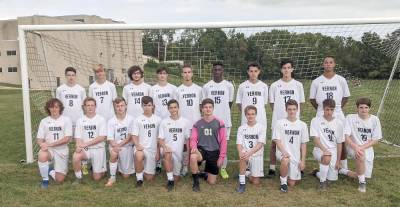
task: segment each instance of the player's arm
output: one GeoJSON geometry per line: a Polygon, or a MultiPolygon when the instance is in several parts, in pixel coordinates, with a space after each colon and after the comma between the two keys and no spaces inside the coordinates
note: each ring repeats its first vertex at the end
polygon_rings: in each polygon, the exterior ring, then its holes
{"type": "Polygon", "coordinates": [[[191,153],[195,153],[199,150],[197,148],[198,140],[198,130],[196,126],[193,126],[190,139],[190,151],[191,153]]]}
{"type": "Polygon", "coordinates": [[[343,109],[347,103],[348,101],[348,97],[343,97],[341,101],[341,108],[343,109]]]}
{"type": "Polygon", "coordinates": [[[92,146],[97,144],[106,140],[106,136],[99,136],[87,142],[81,143],[81,148],[84,148],[92,146]]]}
{"type": "Polygon", "coordinates": [[[130,143],[131,141],[131,135],[128,135],[129,137],[125,139],[117,145],[120,147],[126,146],[125,145],[130,143]]]}
{"type": "Polygon", "coordinates": [[[282,154],[282,157],[286,157],[289,158],[290,156],[288,152],[286,151],[284,146],[283,145],[281,140],[279,139],[274,139],[274,141],[277,147],[282,154]]]}
{"type": "Polygon", "coordinates": [[[342,149],[343,144],[341,143],[337,143],[336,148],[337,146],[337,157],[335,165],[336,170],[337,169],[339,169],[341,157],[342,149]]]}
{"type": "Polygon", "coordinates": [[[41,150],[43,151],[47,151],[48,150],[48,146],[47,143],[46,143],[44,138],[37,138],[37,141],[36,141],[38,145],[39,145],[41,150]]]}
{"type": "Polygon", "coordinates": [[[144,149],[143,146],[142,147],[139,141],[139,137],[136,135],[132,135],[132,140],[136,148],[136,150],[141,151],[144,149]]]}
{"type": "Polygon", "coordinates": [[[315,109],[317,110],[318,106],[317,101],[316,103],[316,98],[318,87],[316,84],[318,84],[314,81],[316,80],[312,81],[312,83],[310,89],[310,97],[309,99],[311,104],[314,108],[315,109]]]}
{"type": "Polygon", "coordinates": [[[64,138],[58,140],[55,142],[48,144],[46,145],[49,147],[56,147],[62,145],[68,144],[71,139],[72,136],[67,136],[63,137],[64,138]]]}
{"type": "Polygon", "coordinates": [[[242,111],[242,104],[240,103],[235,104],[237,105],[239,113],[240,112],[242,111]]]}
{"type": "Polygon", "coordinates": [[[316,103],[316,99],[310,99],[310,102],[313,107],[313,108],[317,110],[318,106],[317,101],[316,103]]]}
{"type": "Polygon", "coordinates": [[[274,103],[270,103],[271,110],[273,111],[274,109],[274,103]]]}
{"type": "Polygon", "coordinates": [[[360,146],[360,148],[364,150],[369,148],[370,147],[371,147],[379,142],[379,140],[368,140],[368,142],[360,146]]]}
{"type": "Polygon", "coordinates": [[[356,157],[362,157],[364,154],[364,150],[358,145],[352,141],[351,136],[352,135],[345,134],[345,141],[346,145],[350,146],[355,152],[356,153],[356,157]]]}
{"type": "Polygon", "coordinates": [[[301,153],[301,157],[300,170],[304,170],[305,169],[306,155],[307,144],[305,143],[301,143],[301,149],[300,147],[301,153]]]}
{"type": "Polygon", "coordinates": [[[323,153],[323,155],[331,155],[331,153],[323,146],[321,142],[320,137],[315,136],[313,139],[315,146],[319,148],[323,153]]]}
{"type": "Polygon", "coordinates": [[[302,112],[304,108],[305,103],[303,102],[301,102],[299,106],[300,106],[299,110],[301,111],[299,112],[302,112]]]}
{"type": "Polygon", "coordinates": [[[171,151],[171,150],[166,144],[164,139],[162,138],[158,138],[158,144],[160,148],[163,148],[164,153],[172,152],[171,151]]]}

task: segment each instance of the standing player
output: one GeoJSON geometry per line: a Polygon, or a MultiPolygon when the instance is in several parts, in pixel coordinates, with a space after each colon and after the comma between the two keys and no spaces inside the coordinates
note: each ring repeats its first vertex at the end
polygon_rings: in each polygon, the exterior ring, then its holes
{"type": "Polygon", "coordinates": [[[306,151],[306,144],[309,140],[307,125],[302,121],[297,118],[298,106],[297,101],[293,100],[288,100],[286,103],[287,118],[285,119],[278,120],[274,128],[273,135],[273,139],[276,143],[277,149],[276,153],[277,159],[281,162],[280,171],[280,183],[281,181],[280,189],[283,193],[288,191],[288,186],[294,186],[296,182],[301,180],[301,171],[305,169],[306,151]]]}
{"type": "Polygon", "coordinates": [[[66,83],[60,86],[56,90],[56,98],[60,100],[65,108],[63,114],[71,119],[73,126],[75,126],[77,119],[83,115],[82,106],[83,101],[86,97],[86,92],[83,87],[76,83],[76,69],[72,67],[67,67],[65,70],[66,83]]]}
{"type": "Polygon", "coordinates": [[[356,103],[358,114],[351,114],[346,117],[346,122],[344,131],[347,150],[350,157],[356,160],[356,173],[358,177],[359,182],[359,186],[358,190],[361,192],[366,192],[366,182],[365,178],[371,178],[372,176],[373,165],[374,155],[373,145],[376,145],[382,137],[381,125],[379,118],[369,113],[371,105],[371,100],[368,98],[359,98],[356,103]]]}
{"type": "Polygon", "coordinates": [[[95,70],[96,80],[96,81],[89,86],[89,91],[88,96],[94,98],[96,102],[97,105],[96,110],[97,113],[106,119],[106,121],[113,117],[114,117],[115,114],[113,108],[113,101],[117,96],[117,92],[114,84],[106,80],[106,75],[104,66],[100,63],[95,70]]]}
{"type": "Polygon", "coordinates": [[[128,178],[135,171],[134,166],[134,162],[133,145],[131,142],[131,136],[129,135],[130,129],[133,124],[133,117],[127,114],[127,106],[125,100],[122,98],[116,98],[114,101],[114,107],[116,116],[109,120],[107,124],[107,139],[109,142],[109,147],[110,159],[109,163],[110,173],[110,177],[108,181],[105,186],[110,188],[116,181],[116,174],[117,168],[124,178],[128,178]]]}
{"type": "Polygon", "coordinates": [[[136,187],[141,187],[143,184],[143,177],[148,181],[153,180],[156,166],[156,162],[159,158],[159,152],[157,148],[157,140],[161,119],[157,116],[153,114],[154,106],[153,99],[148,96],[143,96],[141,101],[143,110],[143,114],[138,117],[134,120],[131,134],[135,145],[134,161],[135,163],[136,176],[137,180],[136,187]]]}
{"type": "Polygon", "coordinates": [[[179,179],[182,166],[183,150],[185,144],[188,145],[188,140],[190,136],[190,128],[187,119],[180,116],[178,112],[179,108],[179,104],[175,99],[171,99],[167,104],[170,113],[170,117],[166,118],[161,122],[159,132],[158,141],[160,146],[163,150],[163,156],[164,164],[166,171],[168,181],[166,186],[168,191],[172,191],[174,187],[174,181],[179,179]]]}
{"type": "Polygon", "coordinates": [[[263,168],[264,160],[263,158],[264,146],[266,142],[266,127],[256,122],[257,108],[254,106],[250,105],[245,108],[245,115],[247,119],[247,123],[239,127],[237,135],[237,139],[236,143],[239,154],[240,159],[239,164],[239,186],[237,192],[241,193],[245,193],[245,173],[248,166],[250,170],[250,180],[253,184],[258,185],[260,184],[260,177],[264,176],[263,168]]]}
{"type": "Polygon", "coordinates": [[[155,107],[155,115],[156,115],[163,119],[169,117],[170,114],[168,110],[167,104],[171,99],[175,99],[175,92],[177,88],[177,87],[169,83],[168,82],[168,75],[169,73],[167,68],[166,67],[162,67],[156,70],[158,81],[156,85],[152,86],[150,92],[150,96],[153,98],[155,107]]]}
{"type": "MultiPolygon", "coordinates": [[[[193,126],[201,117],[200,112],[200,105],[202,98],[202,88],[196,84],[192,82],[193,75],[193,71],[191,65],[183,65],[182,71],[183,83],[176,89],[176,93],[175,97],[179,104],[179,114],[188,120],[191,130],[193,126]]],[[[187,153],[184,152],[183,162],[182,175],[186,175],[188,167],[184,164],[188,162],[189,157],[186,157],[187,153]]],[[[184,149],[185,152],[189,149],[184,149]]]]}
{"type": "Polygon", "coordinates": [[[203,115],[202,119],[198,120],[193,126],[190,141],[190,148],[191,152],[190,157],[190,164],[193,180],[192,190],[196,192],[200,192],[199,173],[199,164],[203,161],[205,161],[205,172],[208,173],[207,180],[208,184],[216,184],[218,172],[223,163],[227,151],[226,132],[224,124],[222,120],[220,120],[213,115],[214,103],[212,99],[207,98],[203,100],[201,106],[203,115]]]}
{"type": "Polygon", "coordinates": [[[106,159],[105,142],[107,134],[107,124],[105,119],[101,116],[96,113],[96,99],[89,97],[83,101],[83,107],[85,115],[78,119],[76,126],[74,135],[76,143],[76,147],[75,151],[73,155],[73,168],[75,173],[76,179],[73,184],[78,184],[82,183],[81,161],[90,160],[92,164],[93,172],[93,179],[97,181],[101,179],[106,171],[106,159]]]}
{"type": "MultiPolygon", "coordinates": [[[[323,63],[324,73],[313,81],[310,88],[310,101],[312,105],[317,111],[317,116],[321,117],[323,114],[323,109],[322,102],[326,99],[331,99],[335,100],[336,105],[335,110],[334,117],[338,118],[339,120],[344,121],[345,117],[342,109],[344,108],[348,100],[350,93],[346,79],[340,75],[336,74],[335,69],[336,64],[333,56],[326,56],[323,63]]],[[[341,163],[341,168],[348,169],[347,164],[346,156],[346,152],[344,147],[342,147],[341,163]]]]}
{"type": "Polygon", "coordinates": [[[40,147],[38,155],[38,165],[40,173],[42,177],[41,188],[47,189],[49,182],[49,173],[55,181],[61,183],[63,182],[68,171],[68,157],[69,153],[68,144],[72,136],[72,125],[71,120],[67,117],[62,115],[64,107],[60,100],[53,98],[46,102],[45,110],[49,116],[41,120],[38,130],[37,137],[37,142],[40,147]],[[49,171],[49,161],[54,161],[54,170],[49,171]]]}
{"type": "Polygon", "coordinates": [[[144,76],[143,70],[138,66],[133,66],[128,69],[128,75],[131,81],[132,81],[129,85],[124,86],[122,94],[127,103],[127,113],[131,116],[135,118],[143,114],[143,108],[142,110],[141,100],[143,96],[147,96],[149,95],[151,86],[146,83],[144,83],[143,78],[143,74],[144,76]]]}
{"type": "MultiPolygon", "coordinates": [[[[300,119],[300,113],[303,105],[305,101],[304,94],[303,84],[300,82],[292,78],[292,74],[294,69],[293,66],[294,66],[293,61],[289,60],[282,60],[280,65],[281,67],[282,78],[279,80],[271,84],[269,94],[269,99],[271,108],[273,112],[272,117],[272,122],[271,126],[272,132],[277,120],[283,119],[287,117],[285,106],[286,102],[290,99],[294,100],[300,103],[299,108],[297,115],[297,118],[300,119]]],[[[276,156],[276,146],[274,141],[271,145],[270,158],[270,164],[268,174],[270,176],[275,176],[276,156]]]]}
{"type": "Polygon", "coordinates": [[[240,84],[238,90],[236,98],[236,103],[239,109],[242,113],[241,118],[241,125],[246,124],[246,119],[244,111],[244,108],[248,106],[248,105],[252,105],[256,106],[257,110],[257,122],[267,127],[267,121],[265,107],[268,101],[268,85],[258,79],[261,71],[261,66],[257,63],[250,63],[247,68],[248,80],[240,84]]]}
{"type": "Polygon", "coordinates": [[[332,181],[336,181],[338,178],[338,170],[342,147],[342,143],[344,142],[343,125],[341,121],[333,116],[336,105],[335,101],[332,99],[327,99],[323,101],[323,107],[324,113],[322,117],[316,117],[312,119],[310,129],[310,136],[313,137],[314,142],[315,146],[313,150],[313,154],[314,158],[318,161],[319,165],[319,170],[316,174],[320,181],[319,186],[319,190],[325,191],[327,187],[327,180],[332,181]]]}
{"type": "MultiPolygon", "coordinates": [[[[203,86],[203,98],[209,98],[213,100],[214,102],[215,113],[214,111],[215,116],[223,120],[225,124],[227,136],[227,141],[229,141],[231,126],[232,126],[231,119],[231,107],[233,102],[234,94],[234,88],[232,83],[228,81],[223,79],[224,67],[222,63],[218,62],[213,64],[212,75],[213,75],[213,79],[203,86]]],[[[226,170],[227,162],[228,158],[225,155],[225,159],[220,172],[221,176],[225,179],[230,178],[226,170]]]]}

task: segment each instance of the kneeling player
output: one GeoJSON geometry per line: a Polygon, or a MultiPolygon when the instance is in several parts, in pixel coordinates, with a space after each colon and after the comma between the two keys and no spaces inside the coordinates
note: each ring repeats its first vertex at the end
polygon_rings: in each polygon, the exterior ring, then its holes
{"type": "Polygon", "coordinates": [[[346,117],[346,122],[344,130],[347,151],[349,156],[356,160],[356,173],[358,177],[359,182],[359,186],[358,190],[361,192],[366,192],[366,178],[371,178],[372,176],[373,165],[374,155],[373,145],[377,144],[382,137],[381,125],[378,117],[371,114],[369,112],[371,105],[371,100],[368,98],[359,98],[356,103],[358,114],[351,114],[346,117]]]}
{"type": "Polygon", "coordinates": [[[98,181],[104,176],[104,172],[106,172],[106,160],[105,141],[107,134],[107,124],[105,119],[101,116],[96,113],[96,102],[94,98],[88,97],[83,101],[83,107],[85,115],[78,119],[76,126],[75,131],[76,148],[73,157],[73,168],[75,173],[76,179],[73,184],[78,184],[82,183],[81,161],[90,160],[92,164],[93,174],[92,176],[94,180],[98,181]]]}
{"type": "Polygon", "coordinates": [[[110,187],[115,183],[116,179],[116,174],[117,168],[124,178],[128,178],[130,174],[133,174],[135,170],[133,160],[133,146],[129,133],[131,131],[130,128],[133,124],[133,118],[126,113],[127,107],[125,99],[121,98],[117,98],[113,101],[114,103],[114,108],[116,116],[115,116],[108,121],[107,131],[108,133],[107,140],[109,140],[109,145],[110,159],[109,163],[110,171],[110,177],[108,181],[105,186],[110,187]]]}
{"type": "Polygon", "coordinates": [[[182,166],[183,150],[185,144],[188,144],[188,140],[190,136],[190,128],[188,124],[189,122],[186,118],[180,117],[178,113],[179,109],[179,104],[175,99],[171,99],[167,104],[168,110],[171,116],[161,121],[159,132],[159,144],[163,150],[163,159],[168,181],[167,186],[168,191],[172,191],[174,187],[174,181],[179,179],[180,174],[182,166]]]}
{"type": "Polygon", "coordinates": [[[72,123],[70,119],[62,114],[64,107],[60,100],[54,98],[47,101],[45,108],[46,111],[49,116],[41,120],[37,135],[37,142],[40,147],[40,150],[38,156],[38,164],[40,173],[42,177],[41,188],[48,188],[49,178],[49,174],[53,177],[55,181],[61,183],[63,182],[68,171],[68,154],[69,156],[68,144],[72,135],[72,123]],[[49,171],[49,161],[54,161],[54,170],[49,171]]]}
{"type": "Polygon", "coordinates": [[[306,144],[309,140],[307,125],[302,120],[297,119],[298,103],[292,99],[286,102],[286,110],[288,117],[284,119],[279,120],[274,128],[273,137],[278,149],[276,153],[277,158],[281,162],[280,169],[280,183],[281,181],[280,189],[283,193],[288,191],[288,186],[294,186],[297,181],[301,180],[301,171],[305,169],[306,151],[306,144]]]}
{"type": "Polygon", "coordinates": [[[237,139],[236,143],[240,158],[239,165],[240,172],[239,173],[239,187],[236,192],[242,193],[245,192],[245,173],[248,166],[250,170],[250,180],[253,184],[258,185],[260,184],[260,177],[264,177],[263,166],[264,162],[263,157],[264,146],[266,142],[266,127],[261,124],[257,123],[256,119],[257,113],[257,107],[250,105],[244,109],[245,115],[247,119],[247,123],[239,127],[237,135],[237,139]]]}
{"type": "Polygon", "coordinates": [[[227,150],[226,132],[224,122],[218,119],[213,116],[214,103],[212,99],[207,98],[202,101],[201,108],[203,114],[203,118],[196,122],[193,126],[190,141],[190,147],[191,151],[190,158],[190,164],[193,180],[192,190],[196,192],[200,191],[199,176],[199,165],[204,159],[205,163],[205,172],[208,173],[207,180],[208,184],[216,184],[219,168],[222,166],[227,150]]]}
{"type": "Polygon", "coordinates": [[[310,129],[310,136],[313,137],[314,142],[315,146],[313,150],[313,154],[314,158],[318,161],[319,165],[319,172],[316,173],[316,175],[320,180],[319,186],[319,190],[325,191],[327,186],[327,180],[332,181],[336,181],[338,178],[338,171],[341,152],[342,148],[342,144],[344,141],[343,127],[343,123],[337,118],[333,117],[334,111],[336,105],[334,99],[327,99],[323,101],[323,117],[316,117],[312,119],[310,129]]]}
{"type": "Polygon", "coordinates": [[[143,96],[141,100],[142,102],[143,114],[136,118],[134,121],[131,134],[135,145],[135,151],[134,160],[135,164],[136,176],[137,180],[136,187],[141,187],[143,184],[143,177],[148,181],[153,180],[155,175],[156,161],[159,157],[157,146],[157,141],[159,126],[161,119],[157,116],[153,114],[154,105],[151,97],[147,96],[143,96]]]}

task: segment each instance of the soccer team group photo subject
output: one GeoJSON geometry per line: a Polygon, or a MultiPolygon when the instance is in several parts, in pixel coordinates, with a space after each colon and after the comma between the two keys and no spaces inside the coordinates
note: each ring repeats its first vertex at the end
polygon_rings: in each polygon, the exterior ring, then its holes
{"type": "Polygon", "coordinates": [[[94,68],[95,80],[89,87],[88,92],[76,82],[79,71],[72,67],[65,68],[65,83],[56,89],[56,97],[47,101],[44,107],[48,116],[42,119],[37,130],[36,141],[40,148],[38,155],[38,166],[41,178],[40,187],[45,189],[49,188],[49,178],[56,183],[63,183],[69,170],[69,160],[71,160],[75,178],[71,185],[84,185],[83,175],[90,175],[94,181],[101,182],[104,176],[110,176],[104,187],[115,187],[118,171],[121,177],[127,178],[136,175],[136,188],[144,188],[144,182],[150,182],[158,175],[162,175],[161,168],[166,174],[165,186],[168,191],[173,191],[181,178],[190,172],[192,177],[192,191],[201,192],[200,181],[204,180],[210,185],[215,185],[219,176],[223,179],[228,179],[227,165],[235,165],[238,183],[234,191],[245,194],[247,182],[259,186],[263,177],[279,176],[280,184],[279,191],[286,193],[301,180],[306,164],[307,143],[311,140],[315,143],[311,154],[320,167],[312,172],[317,179],[316,188],[321,191],[329,190],[329,183],[338,180],[338,173],[355,179],[359,192],[366,192],[367,182],[372,176],[374,157],[373,145],[377,144],[382,137],[380,121],[377,116],[370,114],[371,102],[370,98],[358,98],[355,103],[347,103],[350,93],[346,79],[335,72],[335,58],[327,55],[321,63],[324,69],[323,73],[311,82],[309,101],[317,112],[309,126],[301,120],[301,112],[306,102],[303,84],[292,77],[294,62],[288,59],[280,60],[281,78],[269,86],[258,78],[262,69],[258,63],[249,63],[246,69],[248,79],[239,85],[236,92],[232,83],[224,78],[224,65],[220,62],[213,63],[211,72],[213,78],[202,87],[193,82],[193,68],[189,65],[182,65],[182,83],[178,88],[168,82],[169,68],[161,67],[156,70],[157,82],[153,87],[144,82],[144,73],[141,67],[133,66],[128,69],[129,84],[123,87],[122,96],[118,96],[116,86],[107,80],[104,66],[100,64],[94,68]],[[236,140],[229,141],[230,133],[232,129],[231,107],[237,107],[240,114],[240,126],[237,130],[236,140]],[[227,143],[234,141],[239,155],[237,163],[228,162],[227,143]],[[270,162],[268,172],[264,174],[264,151],[270,151],[270,162]],[[342,108],[347,104],[354,105],[354,112],[345,116],[342,108]],[[271,107],[272,111],[271,127],[267,127],[266,107],[271,107]],[[349,170],[346,158],[355,162],[355,169],[349,170]],[[268,138],[272,139],[271,148],[263,150],[268,138]],[[73,141],[74,149],[69,151],[68,144],[73,141]],[[275,168],[279,160],[279,169],[275,168]]]}

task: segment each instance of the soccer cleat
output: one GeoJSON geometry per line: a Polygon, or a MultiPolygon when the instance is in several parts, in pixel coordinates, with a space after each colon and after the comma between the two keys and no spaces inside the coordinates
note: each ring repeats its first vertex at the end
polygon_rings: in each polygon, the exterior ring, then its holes
{"type": "Polygon", "coordinates": [[[196,192],[200,192],[200,184],[198,182],[194,182],[192,188],[193,191],[196,192]]]}
{"type": "Polygon", "coordinates": [[[266,178],[272,178],[276,175],[276,171],[275,170],[269,169],[268,172],[267,176],[264,177],[266,178]]]}
{"type": "Polygon", "coordinates": [[[188,167],[187,166],[183,166],[181,170],[180,176],[181,175],[183,177],[187,175],[188,171],[188,167]]]}
{"type": "Polygon", "coordinates": [[[224,179],[228,179],[229,178],[229,174],[227,172],[225,168],[221,168],[220,173],[221,177],[224,179]]]}
{"type": "Polygon", "coordinates": [[[244,193],[245,192],[246,186],[245,184],[239,184],[239,187],[235,190],[239,193],[244,193]]]}
{"type": "Polygon", "coordinates": [[[248,177],[246,178],[250,177],[251,173],[250,170],[247,169],[245,173],[245,177],[248,177]]]}
{"type": "Polygon", "coordinates": [[[136,188],[139,188],[143,186],[143,180],[137,180],[136,185],[135,184],[136,188]]]}
{"type": "Polygon", "coordinates": [[[174,181],[170,181],[170,179],[167,183],[166,189],[167,187],[168,192],[171,192],[174,188],[174,181]]]}
{"type": "Polygon", "coordinates": [[[318,188],[318,190],[323,192],[327,190],[327,182],[326,181],[324,182],[320,182],[318,188]]]}
{"type": "Polygon", "coordinates": [[[156,168],[156,174],[161,174],[161,172],[162,168],[158,166],[156,168]]]}
{"type": "Polygon", "coordinates": [[[82,164],[81,168],[83,176],[84,175],[88,175],[89,173],[87,164],[82,164]]]}
{"type": "Polygon", "coordinates": [[[280,187],[280,191],[286,193],[288,192],[288,188],[287,184],[281,184],[280,187]]]}
{"type": "Polygon", "coordinates": [[[83,183],[82,180],[82,178],[76,178],[72,184],[73,185],[79,185],[83,183]]]}
{"type": "Polygon", "coordinates": [[[112,187],[113,185],[116,181],[116,179],[114,178],[109,178],[107,184],[106,182],[105,187],[112,187]]]}
{"type": "Polygon", "coordinates": [[[42,189],[48,189],[49,181],[50,180],[42,180],[40,186],[42,189]]]}
{"type": "Polygon", "coordinates": [[[363,193],[367,192],[366,191],[366,184],[364,181],[363,183],[359,183],[359,185],[358,190],[363,193]]]}
{"type": "Polygon", "coordinates": [[[314,168],[311,174],[313,176],[317,178],[318,178],[317,175],[317,174],[319,171],[319,169],[315,168],[314,168]]]}
{"type": "Polygon", "coordinates": [[[304,171],[301,171],[301,177],[304,178],[305,176],[305,175],[304,171]]]}

